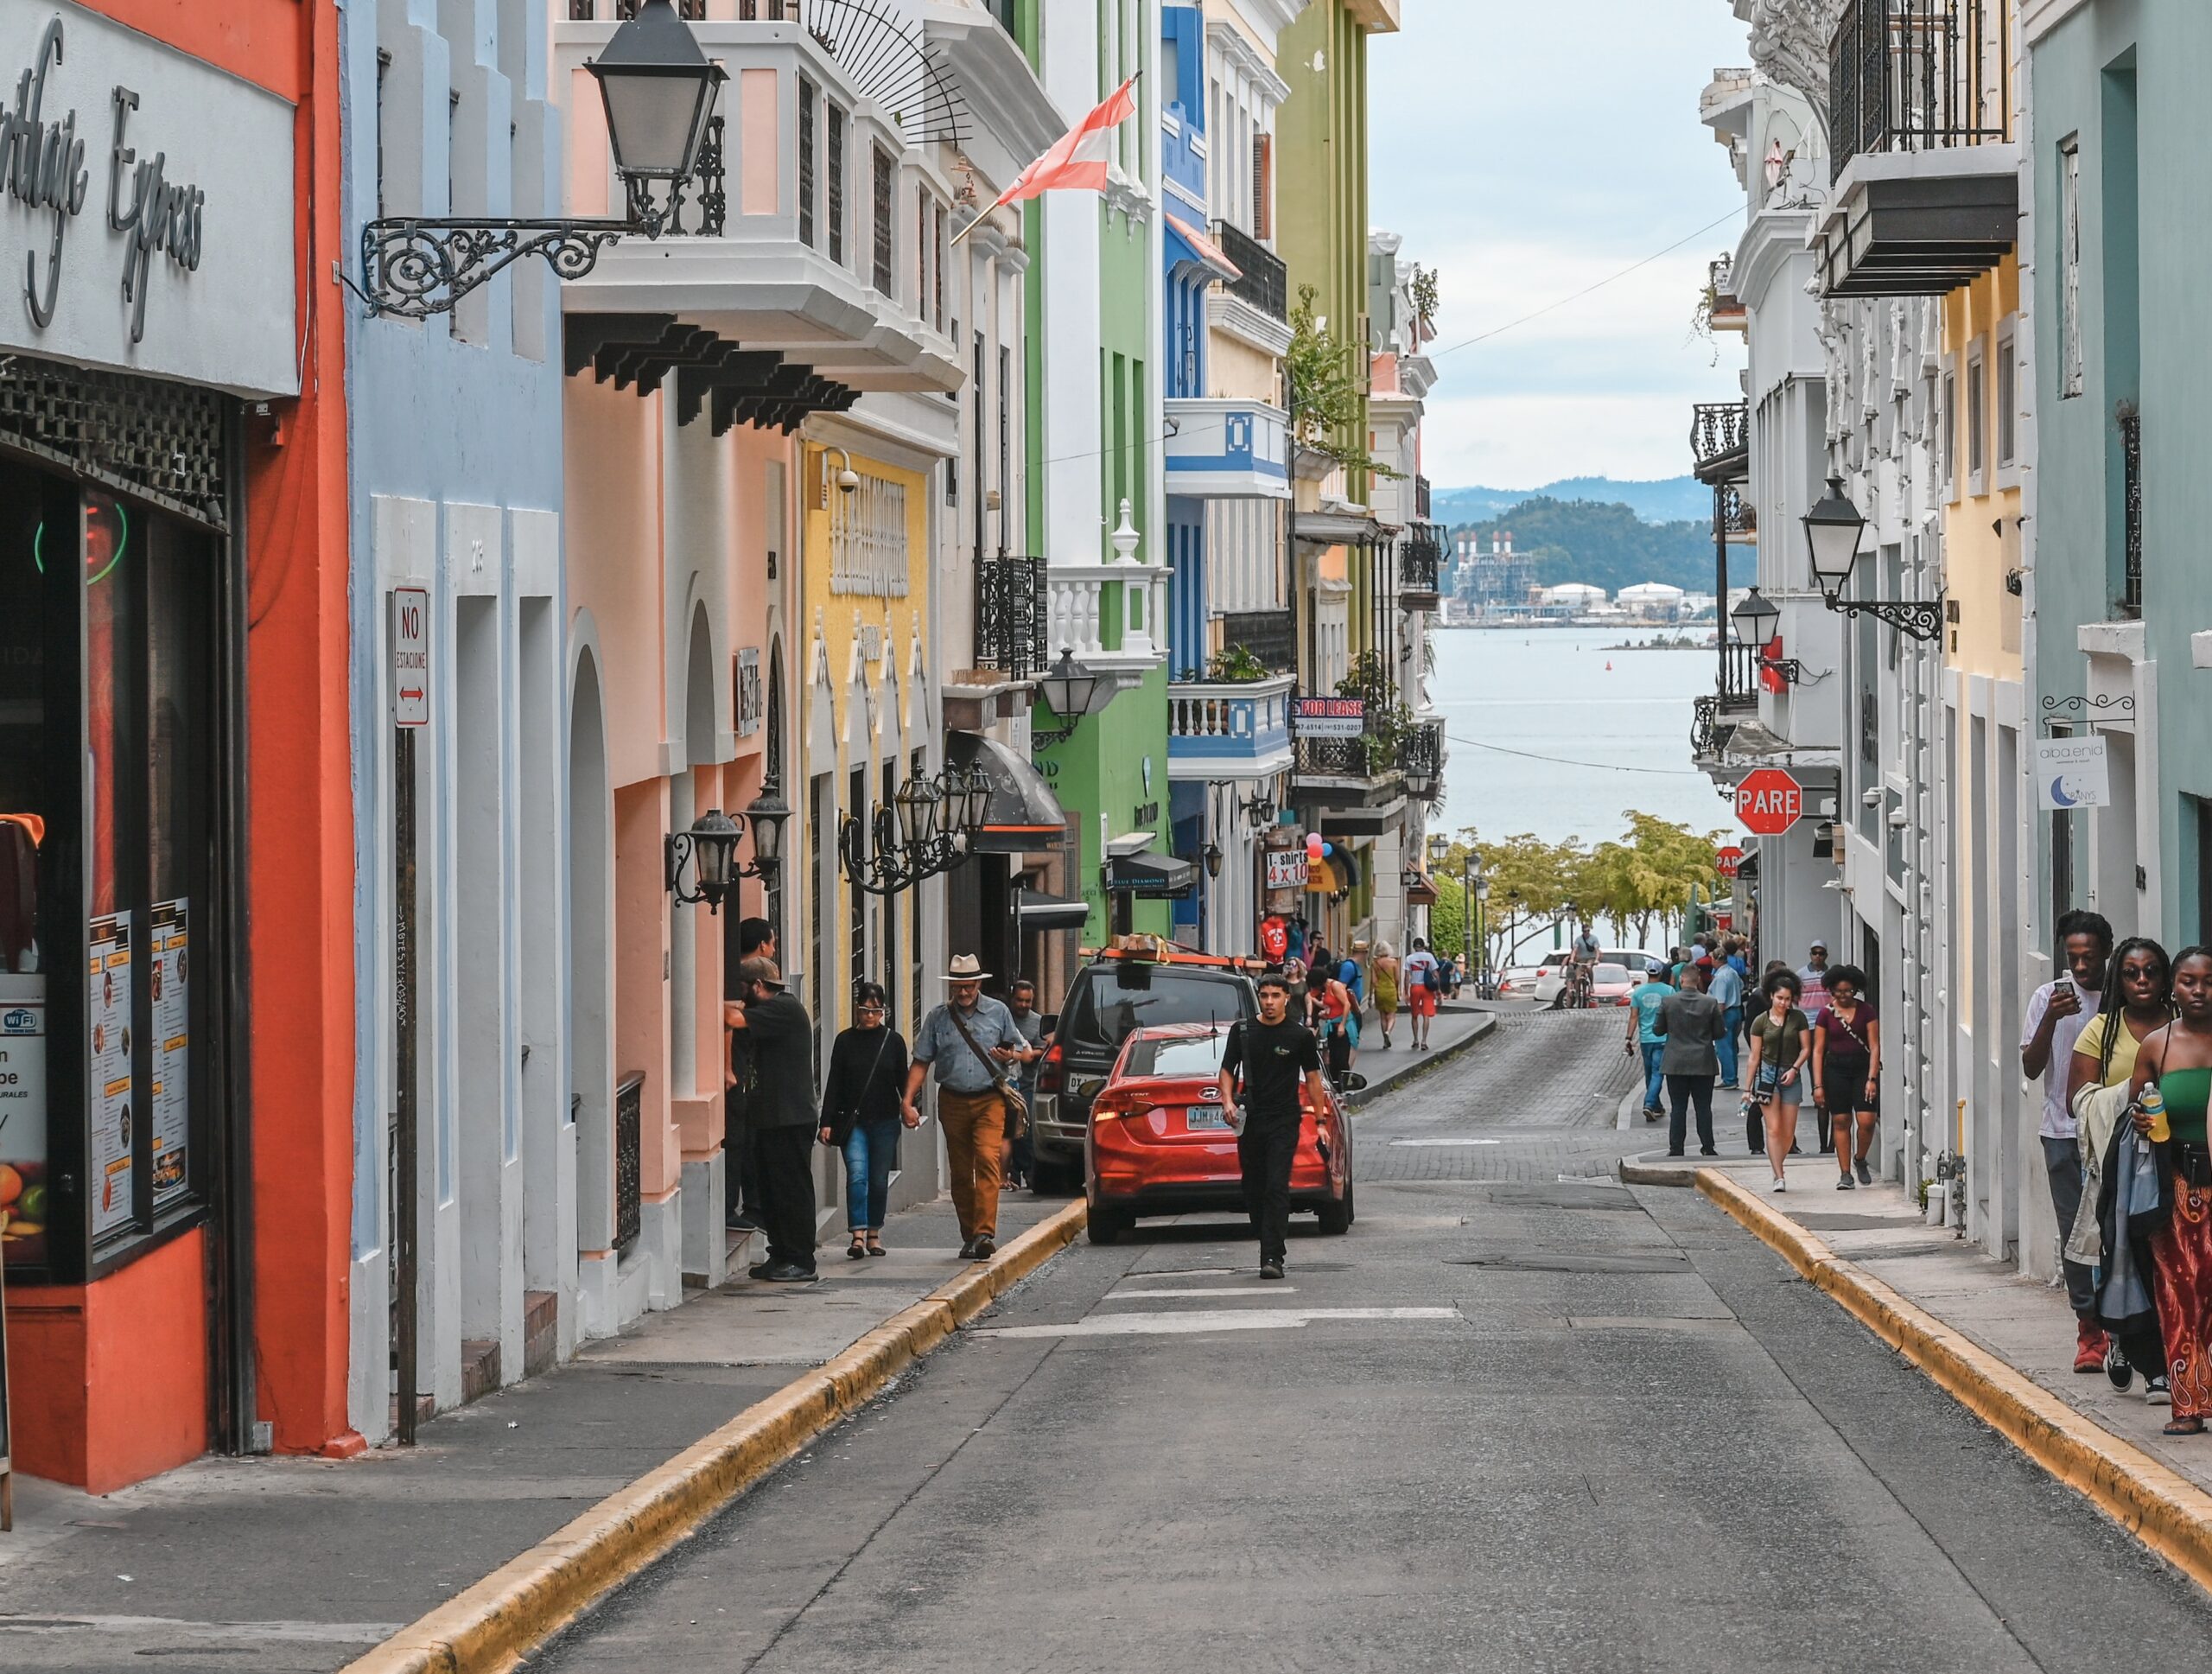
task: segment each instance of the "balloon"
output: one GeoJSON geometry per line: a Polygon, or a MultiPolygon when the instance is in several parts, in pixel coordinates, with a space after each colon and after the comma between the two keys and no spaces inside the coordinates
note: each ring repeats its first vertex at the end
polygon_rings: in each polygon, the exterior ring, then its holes
{"type": "Polygon", "coordinates": [[[1309,862],[1323,858],[1327,850],[1327,846],[1319,833],[1309,833],[1306,839],[1306,847],[1309,862]]]}

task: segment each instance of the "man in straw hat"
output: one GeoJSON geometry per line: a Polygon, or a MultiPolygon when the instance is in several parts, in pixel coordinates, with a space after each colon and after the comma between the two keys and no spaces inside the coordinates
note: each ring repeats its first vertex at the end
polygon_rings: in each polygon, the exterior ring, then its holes
{"type": "Polygon", "coordinates": [[[1001,1002],[982,996],[981,982],[988,976],[975,956],[957,955],[945,974],[950,998],[928,1014],[913,1044],[906,1099],[911,1109],[918,1097],[926,1073],[934,1069],[952,1193],[963,1238],[961,1259],[988,1259],[996,1252],[995,1232],[1007,1114],[1006,1092],[1027,1050],[1026,1040],[1001,1002]]]}

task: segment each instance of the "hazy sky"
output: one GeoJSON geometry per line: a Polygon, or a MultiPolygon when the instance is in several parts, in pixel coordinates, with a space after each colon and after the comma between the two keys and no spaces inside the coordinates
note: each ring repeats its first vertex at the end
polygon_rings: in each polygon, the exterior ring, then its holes
{"type": "Polygon", "coordinates": [[[1742,200],[1722,149],[1699,120],[1699,97],[1715,67],[1749,63],[1745,28],[1722,0],[1404,0],[1402,34],[1375,38],[1370,58],[1371,214],[1375,226],[1405,235],[1405,256],[1440,270],[1440,350],[1504,324],[1636,263],[1732,210],[1734,218],[1618,283],[1490,341],[1441,354],[1425,425],[1426,473],[1436,485],[1527,487],[1581,474],[1642,480],[1686,474],[1690,404],[1735,395],[1741,341],[1723,337],[1718,366],[1710,344],[1691,337],[1689,322],[1707,261],[1740,235],[1742,200]]]}

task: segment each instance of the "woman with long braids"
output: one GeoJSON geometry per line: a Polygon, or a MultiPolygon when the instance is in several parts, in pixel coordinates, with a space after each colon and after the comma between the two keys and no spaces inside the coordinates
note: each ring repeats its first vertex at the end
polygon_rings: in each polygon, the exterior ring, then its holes
{"type": "MultiPolygon", "coordinates": [[[[2100,1011],[2082,1029],[2069,1056],[2065,1092],[2068,1110],[2077,1111],[2080,1096],[2087,1088],[2126,1086],[2133,1076],[2141,1042],[2172,1020],[2171,964],[2161,945],[2150,938],[2136,937],[2121,941],[2113,955],[2101,994],[2100,1011]]],[[[2128,1329],[2109,1318],[2104,1322],[2113,1339],[2103,1367],[2116,1389],[2126,1390],[2136,1369],[2145,1372],[2146,1399],[2156,1403],[2169,1395],[2163,1347],[2155,1328],[2128,1329]]],[[[2085,1175],[2089,1172],[2090,1130],[2082,1128],[2085,1175]]],[[[2085,1206],[2085,1216],[2096,1217],[2100,1203],[2093,1196],[2085,1206]]],[[[2073,1228],[2061,1227],[2062,1237],[2070,1238],[2073,1228]]]]}
{"type": "Polygon", "coordinates": [[[2170,1200],[2170,1213],[2150,1240],[2155,1265],[2152,1289],[2167,1361],[2172,1414],[2164,1430],[2170,1435],[2202,1435],[2212,1413],[2212,1149],[2208,1149],[2207,1109],[2212,1103],[2212,947],[2193,946],[2177,955],[2173,964],[2174,1020],[2141,1042],[2130,1085],[2131,1117],[2138,1132],[2155,1143],[2170,1200]],[[2139,1106],[2144,1089],[2156,1083],[2164,1104],[2155,1115],[2139,1106]]]}

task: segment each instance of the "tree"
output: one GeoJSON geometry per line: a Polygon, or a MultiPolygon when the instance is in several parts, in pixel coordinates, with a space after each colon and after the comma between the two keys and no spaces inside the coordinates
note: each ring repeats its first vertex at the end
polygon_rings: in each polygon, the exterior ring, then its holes
{"type": "Polygon", "coordinates": [[[1294,440],[1299,446],[1334,461],[1351,473],[1397,478],[1402,474],[1375,460],[1367,451],[1363,398],[1366,345],[1348,343],[1313,313],[1318,288],[1301,284],[1289,321],[1294,335],[1284,360],[1292,408],[1294,440]]]}

